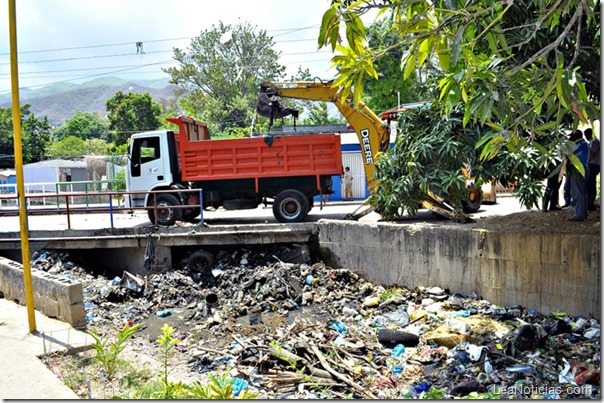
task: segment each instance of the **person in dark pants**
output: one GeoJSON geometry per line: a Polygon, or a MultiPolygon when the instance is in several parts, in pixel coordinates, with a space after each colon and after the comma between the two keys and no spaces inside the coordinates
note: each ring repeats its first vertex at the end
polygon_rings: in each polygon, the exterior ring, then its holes
{"type": "Polygon", "coordinates": [[[563,189],[564,205],[563,204],[562,208],[572,207],[571,187],[571,182],[569,177],[568,172],[564,175],[564,185],[563,189]]]}
{"type": "Polygon", "coordinates": [[[555,175],[548,178],[546,187],[543,198],[542,207],[542,212],[561,210],[561,208],[559,205],[559,190],[560,186],[559,175],[556,173],[555,175]]]}
{"type": "Polygon", "coordinates": [[[587,196],[587,207],[589,211],[594,211],[596,208],[594,203],[596,198],[597,188],[597,177],[600,172],[600,140],[597,138],[593,138],[593,132],[591,128],[589,128],[584,131],[585,137],[589,144],[588,175],[586,180],[587,196]]]}
{"type": "MultiPolygon", "coordinates": [[[[586,183],[585,176],[574,167],[570,161],[567,161],[566,165],[568,174],[570,179],[573,205],[573,216],[568,220],[573,221],[584,221],[587,217],[587,202],[586,183]]],[[[588,167],[587,165],[589,153],[589,144],[583,139],[583,134],[580,130],[576,130],[571,135],[570,140],[577,144],[573,153],[575,154],[584,168],[585,173],[588,174],[588,167]]]]}

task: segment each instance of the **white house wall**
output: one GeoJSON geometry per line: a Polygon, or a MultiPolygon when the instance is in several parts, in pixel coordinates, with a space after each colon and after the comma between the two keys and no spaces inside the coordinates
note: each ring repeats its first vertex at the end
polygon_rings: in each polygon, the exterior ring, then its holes
{"type": "MultiPolygon", "coordinates": [[[[342,162],[343,168],[349,167],[353,176],[353,198],[357,199],[366,197],[366,177],[362,157],[360,150],[356,152],[342,152],[342,162]]],[[[341,197],[345,198],[345,188],[342,183],[341,192],[341,197]]]]}

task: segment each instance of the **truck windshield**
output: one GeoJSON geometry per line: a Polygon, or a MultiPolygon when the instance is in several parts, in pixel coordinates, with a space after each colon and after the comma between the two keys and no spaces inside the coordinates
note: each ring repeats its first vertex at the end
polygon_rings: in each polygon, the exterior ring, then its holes
{"type": "Polygon", "coordinates": [[[131,172],[132,176],[140,176],[141,169],[141,165],[158,159],[161,157],[160,152],[160,141],[159,137],[148,137],[146,138],[138,138],[133,141],[130,161],[131,167],[131,172]]]}

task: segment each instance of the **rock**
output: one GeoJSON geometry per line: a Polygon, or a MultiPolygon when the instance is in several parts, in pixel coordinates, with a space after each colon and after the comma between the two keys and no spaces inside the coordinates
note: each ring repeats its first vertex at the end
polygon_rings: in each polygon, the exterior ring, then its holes
{"type": "Polygon", "coordinates": [[[314,299],[314,295],[313,292],[305,292],[302,294],[302,298],[303,302],[308,303],[312,303],[314,299]]]}
{"type": "Polygon", "coordinates": [[[478,391],[479,386],[480,386],[478,381],[474,380],[472,380],[472,381],[457,385],[452,388],[451,393],[452,394],[456,396],[465,396],[471,393],[471,392],[475,392],[478,391]]]}

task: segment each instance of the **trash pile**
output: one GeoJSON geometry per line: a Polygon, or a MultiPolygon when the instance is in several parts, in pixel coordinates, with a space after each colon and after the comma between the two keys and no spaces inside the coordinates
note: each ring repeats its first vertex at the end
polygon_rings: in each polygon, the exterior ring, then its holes
{"type": "Polygon", "coordinates": [[[385,288],[368,282],[349,270],[332,268],[321,262],[299,262],[307,254],[282,245],[255,249],[243,248],[217,253],[211,269],[203,272],[189,270],[185,258],[176,270],[141,277],[127,272],[111,279],[91,274],[71,261],[68,254],[44,250],[34,258],[33,267],[84,282],[87,319],[90,327],[112,325],[114,329],[126,322],[141,322],[147,327],[167,322],[179,330],[180,352],[193,375],[228,371],[237,380],[237,390],[252,388],[260,393],[260,398],[423,398],[436,399],[462,397],[485,398],[600,398],[600,323],[594,319],[567,316],[563,311],[546,314],[520,306],[500,307],[476,296],[453,295],[439,287],[409,289],[402,287],[385,288]],[[295,256],[294,263],[282,259],[284,255],[295,256]],[[174,325],[177,311],[185,318],[174,325]]]}

